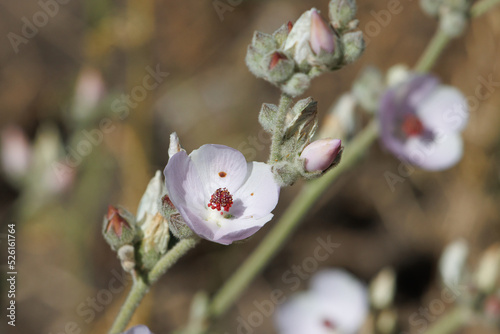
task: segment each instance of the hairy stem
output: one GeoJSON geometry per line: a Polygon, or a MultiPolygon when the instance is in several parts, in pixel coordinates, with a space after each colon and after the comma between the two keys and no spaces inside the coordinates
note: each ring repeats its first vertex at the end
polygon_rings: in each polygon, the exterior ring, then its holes
{"type": "Polygon", "coordinates": [[[132,287],[113,324],[108,334],[117,334],[123,332],[130,321],[132,316],[152,284],[153,284],[171,267],[185,254],[198,243],[199,238],[194,238],[182,239],[158,261],[145,278],[141,275],[137,275],[132,287]]]}
{"type": "Polygon", "coordinates": [[[279,106],[278,113],[276,117],[276,127],[274,130],[272,138],[271,150],[269,159],[268,163],[271,164],[278,161],[282,158],[280,155],[281,142],[284,134],[285,121],[288,109],[290,108],[292,102],[292,98],[288,95],[284,93],[281,94],[279,106]]]}

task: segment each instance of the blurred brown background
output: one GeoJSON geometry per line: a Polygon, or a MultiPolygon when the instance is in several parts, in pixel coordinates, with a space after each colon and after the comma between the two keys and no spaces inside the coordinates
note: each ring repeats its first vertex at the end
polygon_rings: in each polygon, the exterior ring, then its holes
{"type": "MultiPolygon", "coordinates": [[[[212,1],[72,1],[57,5],[57,12],[43,23],[43,6],[36,2],[3,0],[0,4],[0,111],[0,128],[17,124],[32,142],[43,142],[35,149],[62,162],[76,151],[85,131],[97,130],[103,118],[111,120],[113,128],[72,168],[64,170],[65,180],[49,178],[53,168],[28,172],[24,182],[1,175],[2,236],[6,233],[6,223],[17,223],[17,323],[1,333],[63,333],[75,325],[85,333],[105,333],[125,296],[123,291],[113,294],[105,306],[98,302],[91,312],[88,306],[121,270],[118,260],[100,235],[101,221],[108,204],[120,204],[134,212],[150,177],[167,163],[168,134],[176,130],[188,152],[208,142],[240,148],[251,159],[266,161],[268,150],[256,137],[260,130],[256,116],[262,103],[278,103],[279,91],[264,81],[252,77],[243,60],[254,29],[270,33],[313,6],[326,13],[327,1],[244,1],[219,16],[212,1]],[[170,73],[157,87],[130,105],[127,116],[109,107],[123,94],[131,94],[148,72],[147,67],[170,73]],[[92,68],[90,78],[103,78],[97,106],[86,110],[78,99],[77,83],[92,68]],[[25,19],[32,22],[41,23],[34,34],[13,47],[11,32],[21,37],[25,19]]],[[[500,94],[495,90],[488,99],[474,103],[480,77],[500,80],[499,58],[500,12],[499,8],[474,21],[464,36],[452,42],[433,69],[445,83],[457,86],[473,103],[470,122],[465,133],[465,153],[462,162],[441,174],[415,171],[392,192],[383,175],[387,170],[397,174],[400,162],[374,144],[363,162],[339,179],[321,199],[286,246],[253,283],[228,314],[214,324],[219,333],[236,333],[239,315],[245,318],[255,309],[253,302],[267,299],[273,289],[280,288],[288,295],[293,294],[281,279],[283,273],[313,253],[318,235],[342,244],[320,267],[344,267],[367,282],[384,266],[393,266],[398,274],[396,301],[402,330],[417,332],[421,327],[411,327],[407,318],[420,307],[425,307],[441,293],[435,265],[445,243],[464,236],[471,245],[471,269],[484,248],[499,240],[500,142],[500,94]]],[[[133,321],[148,324],[154,333],[166,333],[186,323],[191,299],[199,289],[213,294],[273,226],[273,220],[247,243],[225,246],[203,242],[178,263],[150,292],[133,321]]],[[[394,16],[373,36],[361,60],[345,69],[315,79],[307,94],[317,99],[321,118],[340,94],[348,90],[361,69],[370,64],[385,70],[398,62],[413,66],[436,29],[436,21],[423,15],[417,1],[401,0],[402,13],[394,16]]],[[[387,1],[360,0],[358,15],[362,31],[368,22],[377,22],[372,12],[387,9],[387,1]]],[[[278,217],[302,185],[298,184],[283,191],[276,213],[278,217]]],[[[274,333],[272,318],[268,317],[255,333],[274,333]]],[[[496,333],[492,328],[471,327],[466,333],[496,333]]],[[[4,278],[0,283],[3,302],[6,294],[4,278]]],[[[305,279],[300,288],[308,287],[305,279]]],[[[0,238],[3,255],[5,245],[0,238]]]]}

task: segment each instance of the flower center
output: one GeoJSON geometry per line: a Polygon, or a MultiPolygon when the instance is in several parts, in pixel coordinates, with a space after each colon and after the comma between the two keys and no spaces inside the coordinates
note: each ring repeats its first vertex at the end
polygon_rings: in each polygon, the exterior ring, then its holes
{"type": "MultiPolygon", "coordinates": [[[[215,210],[221,211],[222,209],[227,212],[229,210],[233,203],[233,198],[229,191],[225,188],[219,188],[212,194],[209,204],[208,202],[208,207],[215,210]]],[[[223,212],[221,212],[221,215],[223,215],[223,212]]]]}
{"type": "Polygon", "coordinates": [[[328,319],[325,318],[323,321],[323,326],[326,328],[330,330],[334,330],[336,327],[334,323],[328,319]]]}
{"type": "Polygon", "coordinates": [[[424,127],[422,123],[418,117],[413,114],[409,114],[405,116],[401,126],[403,131],[408,137],[415,136],[422,134],[424,131],[424,127]]]}

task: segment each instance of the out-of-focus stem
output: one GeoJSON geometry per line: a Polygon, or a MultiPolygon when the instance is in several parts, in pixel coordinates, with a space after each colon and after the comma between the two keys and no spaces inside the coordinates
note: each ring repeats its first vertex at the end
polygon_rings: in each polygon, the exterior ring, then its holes
{"type": "Polygon", "coordinates": [[[199,238],[195,237],[181,240],[158,261],[145,278],[140,275],[135,277],[133,285],[108,334],[117,334],[123,332],[132,317],[132,316],[151,286],[171,267],[185,254],[198,243],[199,238]]]}

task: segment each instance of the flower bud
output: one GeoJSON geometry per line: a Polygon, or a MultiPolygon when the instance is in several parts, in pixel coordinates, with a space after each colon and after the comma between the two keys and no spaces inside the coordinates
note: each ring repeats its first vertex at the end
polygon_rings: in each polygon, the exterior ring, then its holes
{"type": "Polygon", "coordinates": [[[439,263],[439,269],[442,279],[443,283],[447,286],[452,287],[457,286],[462,280],[465,266],[467,258],[469,251],[467,242],[463,239],[459,239],[448,245],[447,245],[442,254],[439,263]]]}
{"type": "Polygon", "coordinates": [[[353,85],[352,92],[356,99],[359,103],[361,107],[370,112],[375,112],[379,107],[379,99],[383,92],[384,88],[384,83],[383,79],[382,74],[377,68],[373,67],[366,67],[362,72],[356,80],[353,85]]]}
{"type": "Polygon", "coordinates": [[[123,246],[128,244],[132,244],[137,234],[135,227],[135,217],[129,212],[123,208],[109,205],[107,214],[105,216],[103,222],[103,227],[102,232],[106,240],[113,250],[117,250],[123,246]]]}
{"type": "Polygon", "coordinates": [[[334,33],[330,26],[328,26],[318,12],[314,10],[311,14],[311,28],[310,33],[311,35],[310,40],[310,44],[312,49],[316,55],[320,55],[322,49],[324,52],[331,53],[334,51],[335,45],[334,37],[334,33]]]}
{"type": "Polygon", "coordinates": [[[279,48],[283,47],[285,43],[289,33],[292,28],[293,24],[289,21],[289,22],[284,24],[277,30],[273,33],[273,37],[274,37],[277,43],[279,48]]]}
{"type": "Polygon", "coordinates": [[[449,37],[454,38],[459,37],[464,31],[467,25],[468,21],[465,13],[457,10],[447,10],[441,14],[440,20],[439,25],[440,23],[440,29],[448,35],[449,37]]]}
{"type": "Polygon", "coordinates": [[[354,132],[356,123],[355,118],[356,101],[352,94],[348,93],[344,93],[338,100],[330,112],[324,118],[322,127],[320,129],[319,138],[335,137],[344,138],[350,137],[354,132]]]}
{"type": "Polygon", "coordinates": [[[443,2],[442,0],[420,0],[420,4],[421,8],[424,12],[430,16],[437,16],[439,12],[439,10],[443,2]]]}
{"type": "Polygon", "coordinates": [[[103,99],[105,92],[105,85],[101,73],[95,69],[91,68],[84,68],[79,75],[75,89],[75,94],[71,110],[75,119],[80,121],[83,120],[89,120],[98,104],[103,99]]]}
{"type": "Polygon", "coordinates": [[[285,81],[293,75],[294,71],[295,63],[282,53],[278,52],[275,52],[269,55],[268,75],[271,82],[280,83],[285,81]]]}
{"type": "Polygon", "coordinates": [[[491,293],[497,286],[498,280],[500,276],[500,244],[497,243],[487,249],[482,256],[476,273],[476,282],[478,289],[484,293],[491,293]]]}
{"type": "Polygon", "coordinates": [[[170,158],[175,154],[181,151],[182,149],[179,139],[176,132],[173,132],[170,136],[170,141],[169,145],[168,154],[170,158]]]}
{"type": "Polygon", "coordinates": [[[282,91],[292,97],[296,97],[302,94],[309,88],[310,84],[310,79],[307,74],[301,73],[295,73],[286,83],[281,86],[282,91]]]}
{"type": "Polygon", "coordinates": [[[170,232],[179,239],[184,239],[192,237],[194,234],[193,232],[185,222],[180,214],[170,199],[168,195],[164,195],[161,200],[162,206],[162,212],[165,217],[167,217],[170,232]]]}
{"type": "Polygon", "coordinates": [[[396,279],[394,270],[391,268],[385,268],[377,274],[377,275],[373,280],[370,285],[370,292],[371,302],[375,309],[382,310],[388,308],[392,304],[394,296],[395,290],[395,281],[396,279]]]}
{"type": "Polygon", "coordinates": [[[256,31],[254,34],[252,41],[252,46],[254,46],[260,53],[265,54],[269,53],[277,49],[278,45],[274,37],[271,35],[256,31]]]}
{"type": "Polygon", "coordinates": [[[127,272],[131,273],[135,268],[136,263],[135,260],[135,250],[133,246],[129,245],[124,245],[118,249],[117,255],[125,272],[127,272]]]}
{"type": "Polygon", "coordinates": [[[304,160],[304,167],[307,172],[312,172],[325,171],[333,165],[342,149],[341,140],[337,139],[322,139],[313,142],[304,148],[300,157],[304,160]]]}
{"type": "Polygon", "coordinates": [[[16,126],[11,125],[3,129],[1,133],[1,164],[3,170],[8,177],[14,181],[17,181],[26,175],[28,171],[32,154],[30,145],[28,139],[22,129],[16,126]]]}
{"type": "Polygon", "coordinates": [[[332,24],[334,28],[340,31],[346,30],[350,22],[355,19],[357,9],[355,0],[332,0],[329,4],[329,17],[332,24]]]}
{"type": "Polygon", "coordinates": [[[344,49],[344,57],[343,64],[345,65],[350,64],[354,62],[361,57],[365,49],[365,42],[363,36],[363,34],[360,30],[355,32],[351,32],[347,33],[342,36],[342,41],[344,49]]]}

